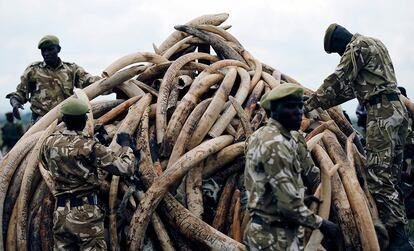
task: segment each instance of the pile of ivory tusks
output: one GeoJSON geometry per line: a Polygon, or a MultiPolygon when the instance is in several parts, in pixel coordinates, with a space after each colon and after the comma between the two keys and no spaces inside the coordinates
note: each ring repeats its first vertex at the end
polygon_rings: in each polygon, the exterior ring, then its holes
{"type": "MultiPolygon", "coordinates": [[[[159,47],[154,46],[154,52],[133,53],[117,60],[103,71],[103,79],[83,89],[76,89],[74,95],[89,102],[91,112],[84,132],[92,136],[97,128],[105,128],[112,141],[109,145],[116,153],[120,147],[116,142],[116,132],[126,132],[135,139],[142,155],[137,170],[142,189],[131,178],[114,176],[103,173],[100,194],[101,200],[107,210],[106,219],[108,247],[113,250],[127,249],[186,250],[202,247],[215,250],[247,250],[242,243],[242,233],[249,219],[245,206],[241,199],[245,141],[251,133],[266,123],[268,116],[257,104],[262,95],[279,85],[288,82],[300,84],[288,76],[254,58],[228,30],[231,26],[220,26],[228,18],[228,14],[204,15],[178,27],[159,47]],[[210,223],[203,220],[204,207],[202,186],[204,180],[211,177],[220,178],[223,182],[213,219],[210,223]],[[89,101],[102,94],[113,92],[114,88],[130,98],[126,100],[98,101],[89,101]],[[175,195],[179,189],[184,198],[179,202],[175,195]],[[209,54],[212,47],[216,55],[209,54]],[[151,226],[147,231],[149,221],[151,226]]],[[[343,234],[343,243],[345,250],[380,250],[373,223],[378,217],[375,205],[367,189],[365,179],[365,159],[352,127],[344,117],[340,108],[336,107],[325,111],[320,109],[313,111],[304,118],[301,129],[305,134],[315,162],[321,169],[321,183],[315,193],[323,202],[313,209],[324,218],[329,218],[329,213],[333,211],[343,234]]],[[[50,192],[53,185],[49,172],[39,162],[39,152],[46,137],[63,126],[59,119],[59,104],[30,128],[19,142],[1,161],[0,192],[0,250],[51,250],[53,246],[52,224],[54,205],[54,199],[50,192]]],[[[320,247],[322,237],[320,232],[315,229],[308,238],[306,250],[315,250],[320,247]]],[[[412,109],[412,104],[407,103],[407,107],[412,109]]]]}

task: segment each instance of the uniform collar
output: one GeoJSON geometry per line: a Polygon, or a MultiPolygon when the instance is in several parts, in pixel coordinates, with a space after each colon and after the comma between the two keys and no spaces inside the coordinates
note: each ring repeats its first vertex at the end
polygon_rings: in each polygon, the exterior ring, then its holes
{"type": "Polygon", "coordinates": [[[56,68],[52,68],[49,66],[43,61],[41,62],[40,66],[43,68],[48,68],[54,70],[58,69],[62,67],[63,67],[63,62],[59,57],[59,63],[57,67],[56,68]]]}
{"type": "Polygon", "coordinates": [[[267,121],[267,125],[272,126],[274,126],[278,128],[282,135],[283,135],[287,138],[292,138],[291,132],[286,129],[281,123],[276,120],[272,118],[269,118],[268,123],[267,121]]]}

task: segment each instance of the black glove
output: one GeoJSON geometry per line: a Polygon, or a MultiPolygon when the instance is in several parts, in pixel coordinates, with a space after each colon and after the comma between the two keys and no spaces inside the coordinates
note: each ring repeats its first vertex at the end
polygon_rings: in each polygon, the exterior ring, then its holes
{"type": "Polygon", "coordinates": [[[10,101],[10,103],[13,108],[13,114],[16,119],[20,120],[21,118],[19,110],[19,108],[22,109],[24,109],[22,104],[15,98],[11,98],[10,101]]]}
{"type": "Polygon", "coordinates": [[[320,225],[319,229],[324,236],[330,239],[338,239],[340,236],[340,230],[338,225],[328,220],[323,219],[321,226],[320,225]]]}
{"type": "Polygon", "coordinates": [[[120,146],[125,147],[125,146],[129,147],[130,145],[130,138],[129,134],[125,133],[121,133],[117,134],[117,139],[116,141],[120,146]]]}
{"type": "Polygon", "coordinates": [[[319,204],[322,202],[320,199],[313,195],[308,195],[304,197],[304,205],[305,203],[306,207],[309,207],[313,201],[314,202],[315,202],[319,204]]]}

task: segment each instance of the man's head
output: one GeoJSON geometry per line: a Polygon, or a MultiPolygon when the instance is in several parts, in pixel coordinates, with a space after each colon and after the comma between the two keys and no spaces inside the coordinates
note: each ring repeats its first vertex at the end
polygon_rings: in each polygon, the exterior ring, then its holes
{"type": "Polygon", "coordinates": [[[87,104],[81,100],[76,98],[69,98],[69,99],[63,102],[61,106],[60,110],[62,114],[62,119],[64,122],[68,130],[82,131],[84,128],[86,124],[87,118],[86,113],[87,113],[89,109],[87,104]]]}
{"type": "Polygon", "coordinates": [[[298,130],[301,124],[303,113],[303,106],[304,104],[303,99],[304,89],[298,85],[290,83],[286,83],[278,86],[268,93],[263,96],[260,101],[260,104],[263,108],[271,111],[271,117],[276,120],[280,123],[288,130],[298,130]]]}
{"type": "Polygon", "coordinates": [[[41,51],[42,56],[46,64],[52,67],[56,67],[59,63],[59,59],[58,55],[61,49],[59,40],[56,36],[52,35],[47,35],[42,38],[41,39],[38,44],[38,47],[41,51]]]}
{"type": "Polygon", "coordinates": [[[325,33],[324,42],[324,48],[327,53],[337,53],[342,56],[345,51],[347,44],[351,41],[353,34],[351,33],[345,28],[340,25],[333,23],[327,29],[325,33]]]}
{"type": "Polygon", "coordinates": [[[398,88],[403,96],[407,97],[406,89],[404,87],[400,86],[398,86],[398,88]]]}
{"type": "Polygon", "coordinates": [[[13,123],[14,119],[13,113],[9,112],[5,114],[6,118],[8,122],[13,123]]]}

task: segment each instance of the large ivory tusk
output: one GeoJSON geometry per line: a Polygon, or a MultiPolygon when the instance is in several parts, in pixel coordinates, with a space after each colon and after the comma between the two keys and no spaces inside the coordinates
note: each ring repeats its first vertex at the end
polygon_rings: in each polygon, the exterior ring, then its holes
{"type": "Polygon", "coordinates": [[[236,100],[231,96],[229,96],[229,99],[236,112],[240,119],[240,121],[246,137],[250,136],[253,132],[253,128],[249,120],[249,118],[248,116],[241,106],[237,100],[236,100]]]}
{"type": "Polygon", "coordinates": [[[168,59],[177,52],[185,49],[189,47],[191,45],[189,44],[205,43],[204,41],[197,37],[189,36],[179,41],[167,50],[162,54],[164,58],[168,59]]]}
{"type": "Polygon", "coordinates": [[[186,184],[186,194],[187,206],[188,210],[194,214],[198,218],[202,219],[202,215],[204,211],[203,204],[202,181],[202,172],[204,164],[201,161],[197,166],[189,170],[185,180],[186,184]]]}
{"type": "MultiPolygon", "coordinates": [[[[321,171],[321,198],[320,196],[322,202],[319,207],[318,215],[324,219],[328,219],[330,211],[331,203],[331,177],[329,171],[335,167],[329,157],[320,145],[316,145],[313,149],[314,153],[315,152],[314,156],[319,159],[317,160],[320,165],[321,171]]],[[[312,251],[317,249],[321,243],[323,236],[319,230],[315,229],[312,233],[310,238],[306,246],[305,251],[312,251]]],[[[313,137],[315,138],[319,136],[313,137]]]]}
{"type": "Polygon", "coordinates": [[[198,145],[204,138],[207,134],[209,130],[217,119],[229,95],[236,78],[237,72],[235,68],[230,68],[228,72],[222,82],[219,88],[216,92],[209,106],[201,118],[188,144],[187,149],[191,149],[198,145]]]}
{"type": "MultiPolygon", "coordinates": [[[[205,15],[201,16],[190,21],[185,24],[190,25],[192,25],[209,24],[218,26],[219,25],[226,21],[229,15],[230,14],[224,13],[219,13],[221,14],[205,15]]],[[[188,35],[186,34],[178,31],[174,31],[173,33],[169,35],[165,41],[158,47],[159,52],[162,54],[166,50],[182,39],[188,35]]]]}
{"type": "Polygon", "coordinates": [[[207,25],[203,24],[204,25],[195,25],[194,27],[200,30],[213,33],[218,35],[230,42],[232,42],[242,47],[241,43],[238,41],[236,37],[235,37],[224,29],[224,28],[216,26],[211,25],[207,25]]]}
{"type": "Polygon", "coordinates": [[[169,167],[184,154],[187,142],[196,128],[198,122],[210,103],[211,101],[211,97],[199,103],[191,113],[184,124],[175,144],[169,159],[168,163],[167,168],[169,167]]]}
{"type": "Polygon", "coordinates": [[[184,122],[186,121],[187,117],[196,105],[198,102],[201,95],[208,90],[208,88],[224,78],[221,74],[212,74],[205,77],[196,84],[195,81],[191,86],[189,91],[185,95],[182,99],[180,103],[175,110],[169,122],[166,134],[163,143],[162,152],[167,155],[170,153],[174,146],[178,136],[183,127],[184,122]]]}
{"type": "Polygon", "coordinates": [[[329,154],[335,163],[341,163],[341,166],[338,170],[340,175],[352,209],[354,213],[354,215],[360,235],[363,250],[379,250],[379,245],[373,223],[364,193],[360,186],[354,170],[355,169],[349,168],[350,164],[348,159],[346,158],[346,154],[333,133],[326,130],[323,139],[325,145],[329,146],[327,150],[329,154]]]}
{"type": "Polygon", "coordinates": [[[126,94],[129,98],[137,96],[144,96],[145,94],[145,92],[138,86],[134,82],[138,80],[131,79],[117,86],[118,90],[119,89],[126,94]]]}
{"type": "Polygon", "coordinates": [[[226,147],[221,150],[217,153],[211,156],[206,159],[205,164],[203,171],[203,178],[205,179],[213,175],[223,167],[227,164],[231,162],[244,153],[244,149],[246,144],[245,142],[239,142],[234,144],[233,144],[226,147]]]}
{"type": "MultiPolygon", "coordinates": [[[[230,122],[237,113],[234,107],[233,106],[229,106],[222,114],[217,120],[210,130],[208,134],[212,137],[216,137],[222,134],[230,122]]],[[[238,73],[241,79],[240,85],[238,90],[235,96],[235,100],[240,104],[244,104],[243,103],[247,96],[249,92],[250,88],[250,77],[246,70],[242,68],[237,68],[238,73]]]]}
{"type": "Polygon", "coordinates": [[[236,186],[236,174],[233,174],[228,178],[226,183],[221,194],[215,213],[214,219],[211,226],[222,232],[224,231],[224,227],[226,216],[227,216],[230,205],[231,200],[231,196],[232,196],[236,186]]]}
{"type": "Polygon", "coordinates": [[[133,53],[120,58],[119,59],[115,61],[103,70],[102,77],[107,77],[111,76],[116,72],[121,69],[132,64],[138,63],[141,62],[150,62],[154,64],[158,64],[168,62],[168,60],[164,58],[164,57],[154,53],[146,52],[139,52],[137,53],[133,53]]]}
{"type": "Polygon", "coordinates": [[[138,101],[138,100],[142,98],[140,96],[136,97],[133,97],[125,101],[114,108],[96,120],[96,125],[104,125],[106,124],[117,117],[117,116],[123,112],[138,101]]]}
{"type": "Polygon", "coordinates": [[[170,185],[171,185],[184,176],[186,172],[195,165],[210,155],[218,151],[228,145],[233,141],[233,137],[229,136],[221,136],[204,142],[181,157],[172,167],[168,169],[158,178],[154,182],[145,194],[145,198],[141,201],[138,208],[135,212],[131,221],[127,242],[130,250],[136,250],[141,248],[143,243],[143,234],[144,234],[148,224],[150,215],[154,212],[159,203],[167,192],[170,185]]]}
{"type": "Polygon", "coordinates": [[[175,25],[174,28],[200,38],[205,41],[212,46],[217,53],[217,54],[222,56],[223,58],[230,59],[234,59],[239,61],[244,62],[244,59],[231,47],[227,44],[225,40],[220,38],[221,37],[214,36],[210,33],[202,31],[196,28],[186,25],[175,25]]]}
{"type": "Polygon", "coordinates": [[[26,137],[25,139],[21,140],[20,144],[13,147],[7,155],[1,160],[0,164],[1,168],[0,170],[1,174],[0,179],[0,234],[0,250],[4,250],[3,243],[4,243],[3,238],[3,221],[4,207],[5,199],[10,182],[15,171],[18,166],[22,160],[37,142],[42,132],[38,132],[26,137]]]}
{"type": "Polygon", "coordinates": [[[280,85],[280,80],[276,80],[273,76],[263,71],[262,73],[262,77],[264,81],[270,85],[271,89],[272,89],[280,85]]]}
{"type": "Polygon", "coordinates": [[[217,58],[208,54],[194,52],[196,53],[190,53],[183,56],[179,58],[170,66],[165,74],[160,87],[159,94],[157,101],[156,118],[157,140],[158,143],[161,143],[163,139],[165,130],[167,129],[167,124],[166,120],[167,112],[167,106],[169,93],[171,92],[173,81],[177,74],[180,69],[187,63],[194,60],[199,59],[204,59],[216,62],[217,58]]]}
{"type": "Polygon", "coordinates": [[[57,120],[55,120],[41,135],[29,157],[29,162],[25,170],[21,186],[21,191],[19,195],[18,201],[17,224],[17,234],[18,250],[27,250],[27,225],[28,216],[27,212],[28,208],[28,201],[31,196],[31,185],[38,166],[40,152],[43,144],[46,139],[55,129],[57,125],[57,120]]]}

